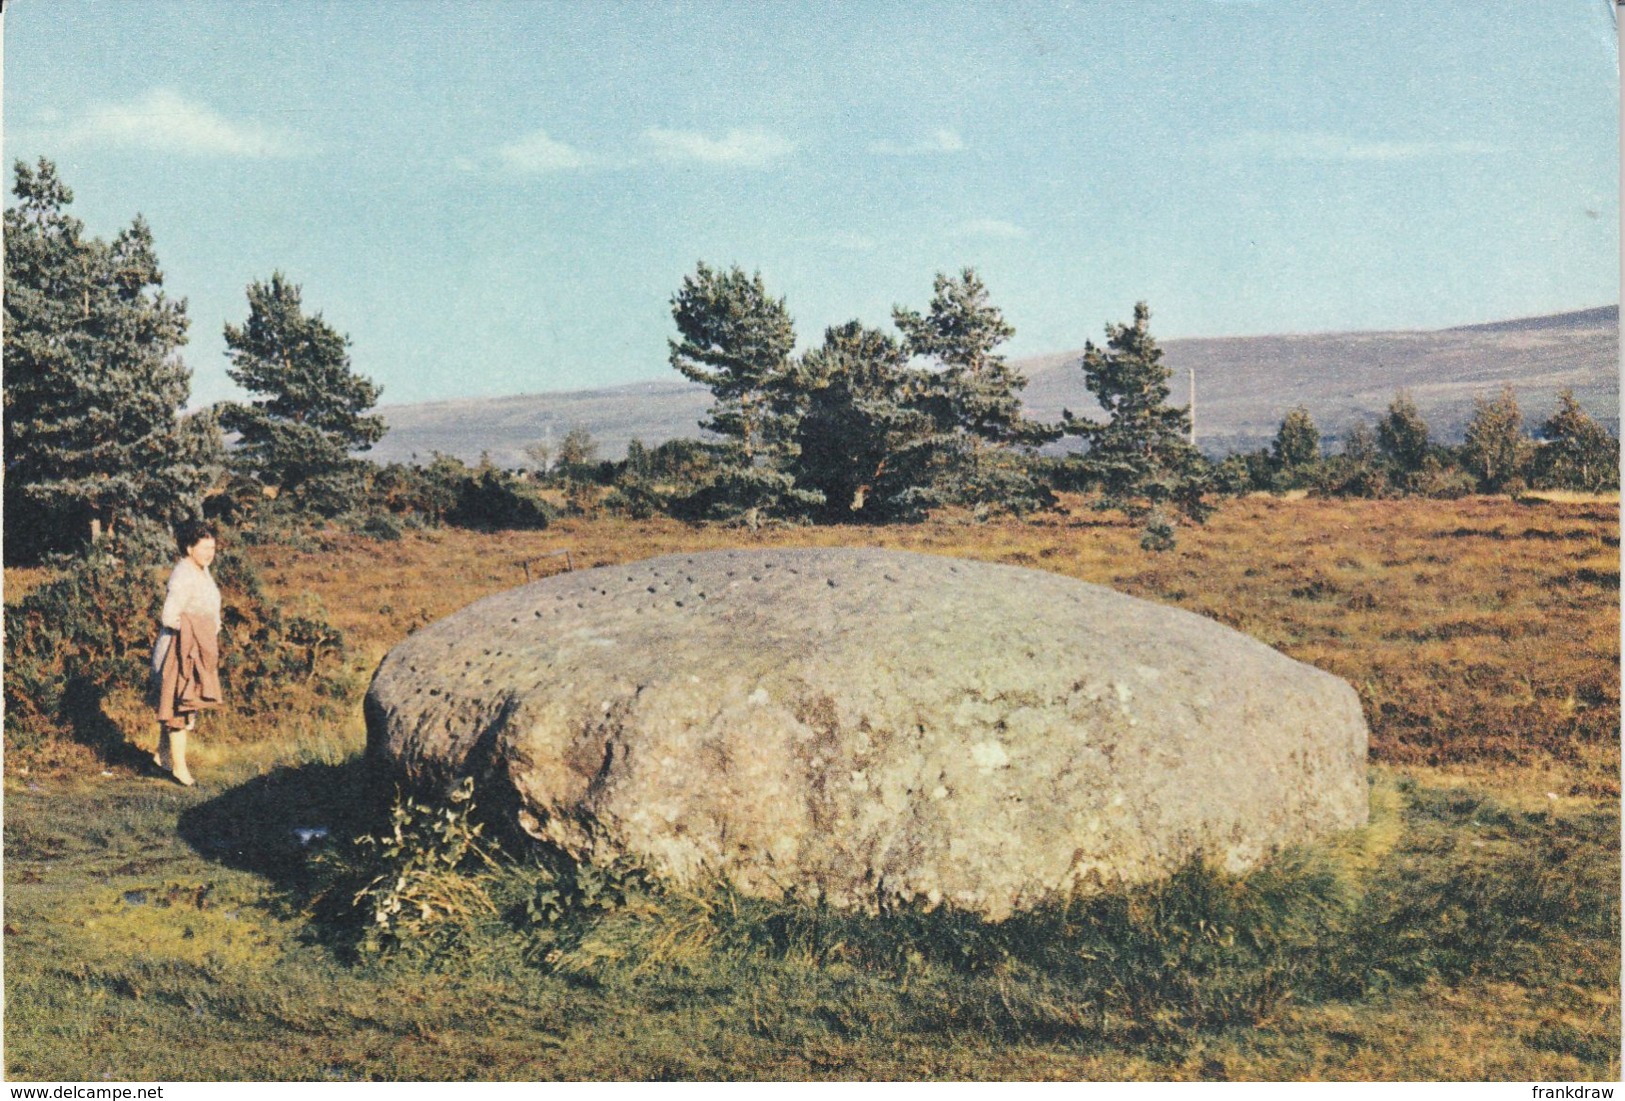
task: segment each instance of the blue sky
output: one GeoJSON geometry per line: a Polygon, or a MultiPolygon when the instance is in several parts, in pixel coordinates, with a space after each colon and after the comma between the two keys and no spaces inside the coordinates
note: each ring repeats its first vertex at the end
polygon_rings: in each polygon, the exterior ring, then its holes
{"type": "Polygon", "coordinates": [[[666,364],[670,296],[698,260],[761,271],[771,291],[787,298],[803,347],[848,318],[887,325],[893,304],[924,308],[935,271],[977,266],[1016,331],[1015,356],[1074,349],[1147,299],[1159,337],[1443,326],[1597,305],[1618,300],[1618,68],[1609,0],[1499,0],[1492,4],[1278,0],[1126,0],[1116,3],[661,2],[463,2],[139,3],[14,0],[4,13],[4,158],[56,160],[90,229],[111,236],[139,211],[151,222],[170,293],[189,299],[194,405],[231,396],[220,331],[246,315],[245,284],[279,269],[304,287],[306,303],[352,339],[355,367],[384,386],[384,403],[571,389],[678,376],[666,364]]]}

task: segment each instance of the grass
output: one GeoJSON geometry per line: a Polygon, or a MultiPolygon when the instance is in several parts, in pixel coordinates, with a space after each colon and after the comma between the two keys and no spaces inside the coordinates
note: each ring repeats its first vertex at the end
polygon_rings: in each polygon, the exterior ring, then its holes
{"type": "MultiPolygon", "coordinates": [[[[1325,1079],[1594,1079],[1619,1077],[1618,507],[1594,501],[1337,502],[1252,498],[1230,504],[1167,556],[1146,558],[1134,532],[1082,511],[1033,523],[933,523],[897,529],[695,529],[664,521],[571,520],[540,533],[423,532],[389,543],[333,537],[320,552],[257,548],[269,584],[284,600],[319,600],[350,641],[350,697],[310,701],[261,726],[208,717],[190,792],[70,753],[5,775],[6,1074],[13,1079],[1325,1079]],[[366,952],[359,926],[332,919],[331,906],[365,869],[352,854],[295,832],[323,826],[331,841],[378,828],[364,799],[358,697],[372,663],[411,628],[524,578],[522,561],[567,546],[585,566],[739,543],[806,545],[860,541],[1046,568],[1211,614],[1356,683],[1374,727],[1372,826],[1238,879],[1195,866],[1157,887],[1057,906],[995,926],[943,911],[865,918],[708,890],[669,894],[620,881],[596,907],[570,882],[565,906],[525,910],[558,876],[498,852],[479,884],[493,905],[472,908],[420,951],[366,952]]],[[[150,740],[138,705],[129,700],[108,709],[135,742],[150,740]]]]}

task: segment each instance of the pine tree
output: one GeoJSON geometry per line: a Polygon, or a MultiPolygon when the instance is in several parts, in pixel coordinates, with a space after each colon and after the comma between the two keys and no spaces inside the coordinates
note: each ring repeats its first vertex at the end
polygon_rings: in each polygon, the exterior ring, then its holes
{"type": "Polygon", "coordinates": [[[33,169],[21,161],[15,167],[17,204],[5,212],[5,366],[4,411],[6,542],[8,560],[69,548],[99,531],[117,536],[129,521],[144,519],[166,524],[198,512],[202,494],[219,474],[218,434],[208,413],[182,419],[177,415],[189,396],[190,374],[177,353],[187,337],[186,301],[166,298],[150,229],[139,216],[110,243],[85,236],[82,223],[66,213],[73,194],[43,157],[33,169]]]}
{"type": "Polygon", "coordinates": [[[1408,390],[1400,389],[1390,405],[1386,414],[1377,424],[1377,442],[1379,450],[1389,461],[1402,480],[1413,480],[1422,472],[1429,454],[1430,444],[1428,428],[1408,390]]]}
{"type": "Polygon", "coordinates": [[[672,311],[681,339],[669,341],[671,364],[685,377],[708,386],[716,400],[701,427],[725,438],[719,464],[710,481],[690,499],[689,510],[698,515],[741,518],[753,527],[764,513],[792,513],[822,504],[821,497],[796,485],[791,467],[794,456],[794,429],[800,398],[790,381],[795,329],[783,299],[770,298],[759,273],[748,277],[737,265],[724,274],[700,262],[672,299],[672,311]]]}
{"type": "Polygon", "coordinates": [[[1477,399],[1475,414],[1467,429],[1462,455],[1463,466],[1478,479],[1480,491],[1489,493],[1500,492],[1512,485],[1521,483],[1532,452],[1532,444],[1524,432],[1522,417],[1513,389],[1507,385],[1496,400],[1477,399]]]}
{"type": "Polygon", "coordinates": [[[902,333],[907,354],[935,361],[937,368],[916,404],[933,418],[939,437],[952,438],[945,490],[951,499],[981,508],[1005,508],[1020,512],[1052,505],[1053,497],[1030,476],[1025,450],[1060,438],[1061,427],[1033,421],[1023,415],[1020,395],[1027,380],[995,350],[1015,335],[973,268],[965,268],[957,278],[939,272],[927,315],[900,307],[893,310],[893,322],[902,333]]]}
{"type": "Polygon", "coordinates": [[[906,350],[887,334],[852,321],[826,330],[824,344],[801,358],[794,381],[807,403],[797,425],[796,482],[822,494],[825,503],[819,515],[830,521],[915,519],[940,500],[933,483],[945,438],[935,432],[932,419],[914,403],[929,388],[929,375],[909,366],[906,350]]]}
{"type": "Polygon", "coordinates": [[[1617,488],[1619,484],[1619,443],[1581,407],[1570,389],[1565,388],[1558,394],[1558,406],[1550,418],[1542,425],[1540,433],[1543,441],[1536,454],[1535,473],[1537,483],[1544,488],[1563,488],[1594,492],[1617,488]]]}
{"type": "Polygon", "coordinates": [[[779,414],[779,397],[795,342],[794,326],[783,300],[769,297],[759,272],[749,277],[737,266],[723,274],[700,262],[694,275],[686,276],[672,303],[672,313],[682,339],[669,341],[671,364],[686,377],[709,387],[717,401],[700,427],[731,440],[737,447],[744,466],[771,458],[786,434],[779,414]]]}
{"type": "Polygon", "coordinates": [[[348,339],[329,326],[319,313],[307,315],[302,308],[301,289],[277,271],[268,282],[255,282],[246,289],[250,313],[244,326],[225,325],[229,377],[257,397],[251,402],[225,404],[220,423],[241,436],[232,457],[239,469],[263,485],[275,487],[305,506],[327,514],[341,512],[354,500],[362,469],[350,452],[369,449],[386,431],[382,417],[367,414],[380,397],[380,387],[351,370],[348,339]]]}
{"type": "Polygon", "coordinates": [[[1106,415],[1106,422],[1096,422],[1064,414],[1070,432],[1084,438],[1089,450],[1077,460],[1087,480],[1101,487],[1102,495],[1097,507],[1118,509],[1133,518],[1146,520],[1155,537],[1146,542],[1153,549],[1164,549],[1171,524],[1170,507],[1199,522],[1213,509],[1204,497],[1211,485],[1206,461],[1189,441],[1190,427],[1188,410],[1168,406],[1170,372],[1149,329],[1150,310],[1145,302],[1136,303],[1132,325],[1108,324],[1106,349],[1087,342],[1082,363],[1086,384],[1106,415]]]}
{"type": "Polygon", "coordinates": [[[1300,405],[1289,411],[1283,419],[1272,445],[1271,459],[1277,470],[1293,478],[1314,467],[1321,459],[1319,430],[1306,407],[1300,405]]]}

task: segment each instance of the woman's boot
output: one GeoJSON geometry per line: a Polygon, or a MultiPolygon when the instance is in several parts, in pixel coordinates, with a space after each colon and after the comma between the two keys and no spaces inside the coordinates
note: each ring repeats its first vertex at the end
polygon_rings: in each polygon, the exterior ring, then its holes
{"type": "Polygon", "coordinates": [[[195,786],[195,782],[188,769],[186,759],[187,729],[170,731],[170,748],[173,764],[171,772],[177,782],[187,787],[195,786]]]}

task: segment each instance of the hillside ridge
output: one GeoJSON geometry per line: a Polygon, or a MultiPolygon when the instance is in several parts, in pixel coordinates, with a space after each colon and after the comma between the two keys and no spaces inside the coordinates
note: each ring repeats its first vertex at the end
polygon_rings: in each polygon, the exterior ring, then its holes
{"type": "MultiPolygon", "coordinates": [[[[1331,444],[1358,421],[1375,422],[1399,388],[1408,388],[1437,438],[1459,441],[1478,398],[1495,396],[1504,384],[1513,386],[1530,427],[1548,416],[1560,388],[1572,388],[1584,406],[1617,435],[1619,423],[1618,306],[1600,307],[1433,330],[1362,331],[1177,338],[1162,342],[1176,404],[1186,400],[1188,371],[1196,371],[1198,439],[1203,449],[1213,455],[1265,445],[1288,408],[1306,406],[1331,444]]],[[[673,377],[572,391],[442,400],[381,407],[390,431],[366,456],[376,462],[426,461],[437,451],[474,463],[484,455],[503,467],[527,466],[526,446],[559,440],[575,425],[587,427],[599,445],[600,458],[619,458],[634,437],[650,447],[674,437],[695,436],[712,399],[705,388],[673,377]]],[[[1012,360],[1028,379],[1023,404],[1034,417],[1054,419],[1065,409],[1087,416],[1098,411],[1077,367],[1083,349],[1012,360]]]]}

